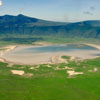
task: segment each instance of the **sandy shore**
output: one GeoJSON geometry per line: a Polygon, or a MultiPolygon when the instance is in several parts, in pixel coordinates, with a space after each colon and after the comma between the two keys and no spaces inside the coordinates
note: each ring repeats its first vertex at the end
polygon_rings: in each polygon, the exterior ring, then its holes
{"type": "Polygon", "coordinates": [[[100,46],[95,44],[91,44],[85,43],[84,44],[89,46],[94,47],[100,50],[100,46]]]}
{"type": "Polygon", "coordinates": [[[16,45],[8,45],[10,46],[3,47],[1,48],[0,53],[0,62],[6,62],[6,61],[2,56],[7,52],[9,52],[13,50],[18,46],[16,45]]]}
{"type": "MultiPolygon", "coordinates": [[[[92,51],[94,50],[88,51],[89,50],[85,51],[87,50],[83,51],[85,50],[77,51],[79,50],[72,52],[73,51],[67,52],[65,55],[65,52],[53,53],[44,53],[34,54],[34,57],[32,57],[32,54],[26,54],[21,56],[19,60],[18,57],[19,55],[15,57],[12,56],[12,58],[8,57],[10,56],[5,57],[3,56],[9,52],[16,50],[20,50],[27,47],[27,48],[34,47],[32,46],[36,47],[47,46],[47,44],[45,46],[45,44],[41,45],[28,45],[30,46],[26,45],[11,45],[1,48],[4,49],[0,51],[0,62],[6,62],[16,64],[24,64],[22,65],[26,64],[25,65],[29,64],[27,65],[38,64],[42,64],[53,63],[51,64],[66,62],[65,60],[60,57],[64,55],[67,56],[69,56],[76,57],[84,59],[89,59],[98,57],[100,56],[96,56],[94,57],[89,55],[94,54],[92,53],[95,52],[94,55],[95,54],[100,54],[100,51],[96,51],[98,52],[92,51]],[[28,60],[23,58],[29,58],[28,60]],[[24,62],[26,63],[23,63],[24,62]]],[[[99,45],[91,44],[83,43],[86,45],[94,47],[100,50],[100,46],[99,45]]],[[[48,45],[52,45],[50,44],[48,44],[48,45]]]]}

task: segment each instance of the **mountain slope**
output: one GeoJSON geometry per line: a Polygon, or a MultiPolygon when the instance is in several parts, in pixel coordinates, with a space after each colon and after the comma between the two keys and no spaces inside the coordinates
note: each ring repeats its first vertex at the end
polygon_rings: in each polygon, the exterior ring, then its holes
{"type": "Polygon", "coordinates": [[[74,23],[69,23],[55,22],[42,20],[35,18],[28,17],[20,14],[21,15],[15,16],[8,15],[2,16],[0,16],[0,35],[6,35],[8,36],[17,35],[15,36],[20,35],[25,35],[34,36],[32,35],[39,36],[53,36],[70,37],[81,37],[96,38],[100,38],[100,21],[98,20],[86,21],[74,23]]]}

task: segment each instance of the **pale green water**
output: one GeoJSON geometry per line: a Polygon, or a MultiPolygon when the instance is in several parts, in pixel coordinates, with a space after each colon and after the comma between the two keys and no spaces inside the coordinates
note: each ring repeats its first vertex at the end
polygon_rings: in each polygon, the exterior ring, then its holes
{"type": "Polygon", "coordinates": [[[10,52],[5,53],[3,56],[3,59],[4,57],[7,61],[16,63],[31,64],[43,63],[49,61],[52,56],[61,56],[65,55],[78,57],[83,59],[94,58],[100,56],[100,50],[99,50],[96,48],[89,46],[81,44],[70,44],[68,45],[59,45],[43,46],[20,46],[14,50],[10,52]]]}
{"type": "Polygon", "coordinates": [[[49,53],[63,52],[67,52],[79,50],[98,50],[98,49],[93,47],[81,44],[70,44],[66,45],[57,45],[45,46],[35,47],[25,48],[21,50],[13,52],[14,53],[44,53],[49,52],[47,53],[51,52],[49,53]]]}

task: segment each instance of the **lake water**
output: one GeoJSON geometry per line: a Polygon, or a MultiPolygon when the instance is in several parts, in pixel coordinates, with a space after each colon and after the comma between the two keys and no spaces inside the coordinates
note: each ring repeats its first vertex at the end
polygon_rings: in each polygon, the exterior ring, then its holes
{"type": "Polygon", "coordinates": [[[82,59],[86,59],[98,57],[100,54],[100,50],[99,50],[96,48],[89,46],[81,44],[69,44],[65,45],[57,45],[41,46],[20,46],[15,49],[15,50],[8,52],[3,55],[3,59],[4,57],[7,61],[16,63],[29,64],[35,64],[48,62],[52,56],[61,56],[65,55],[78,57],[82,59]]]}

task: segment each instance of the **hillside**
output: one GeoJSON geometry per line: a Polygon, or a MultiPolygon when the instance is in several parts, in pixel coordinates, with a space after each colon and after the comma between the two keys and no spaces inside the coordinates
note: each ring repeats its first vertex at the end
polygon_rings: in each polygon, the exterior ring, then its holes
{"type": "Polygon", "coordinates": [[[52,36],[69,37],[77,37],[94,38],[98,38],[99,40],[100,36],[100,21],[98,20],[82,21],[84,22],[69,23],[57,22],[47,21],[35,18],[28,17],[20,14],[21,15],[16,16],[8,15],[0,16],[0,34],[1,36],[5,36],[9,37],[16,36],[16,37],[21,35],[24,36],[52,36]]]}

